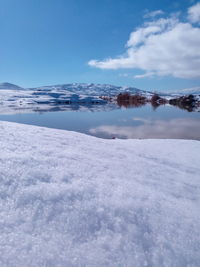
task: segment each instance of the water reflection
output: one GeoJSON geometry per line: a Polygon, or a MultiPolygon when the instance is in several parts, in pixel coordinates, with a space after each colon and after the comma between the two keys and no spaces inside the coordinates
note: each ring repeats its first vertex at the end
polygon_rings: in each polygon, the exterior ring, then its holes
{"type": "Polygon", "coordinates": [[[102,111],[101,109],[97,112],[85,110],[85,112],[73,110],[74,111],[51,112],[23,114],[0,115],[0,120],[10,121],[27,124],[42,126],[79,132],[88,134],[103,138],[111,138],[115,137],[120,138],[170,138],[195,139],[200,140],[200,112],[187,112],[184,110],[178,109],[171,105],[162,105],[157,109],[153,111],[152,107],[149,105],[144,105],[139,108],[122,108],[114,109],[111,107],[110,111],[102,111]]]}
{"type": "Polygon", "coordinates": [[[137,118],[132,120],[140,125],[129,126],[109,125],[103,125],[93,128],[89,130],[90,133],[99,136],[110,137],[110,138],[114,137],[121,138],[142,138],[146,139],[150,138],[173,139],[191,139],[200,140],[200,123],[199,119],[183,118],[179,118],[167,120],[149,120],[142,118],[137,118]]]}
{"type": "Polygon", "coordinates": [[[53,92],[39,91],[23,90],[19,92],[18,91],[16,96],[12,91],[7,91],[1,90],[0,114],[7,114],[44,112],[67,111],[107,111],[114,110],[122,108],[140,108],[146,105],[150,104],[155,111],[157,108],[167,104],[191,112],[200,111],[200,97],[195,96],[191,95],[187,96],[182,96],[175,98],[169,97],[171,99],[163,98],[156,94],[147,96],[138,94],[134,95],[127,93],[121,93],[114,97],[105,97],[91,96],[83,95],[85,96],[80,96],[76,94],[69,94],[61,92],[53,92]]]}

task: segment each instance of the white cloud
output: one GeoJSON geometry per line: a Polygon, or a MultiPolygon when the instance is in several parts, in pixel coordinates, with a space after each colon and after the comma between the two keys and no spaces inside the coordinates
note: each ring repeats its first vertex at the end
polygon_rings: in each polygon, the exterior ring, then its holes
{"type": "MultiPolygon", "coordinates": [[[[126,50],[125,54],[114,58],[109,58],[101,61],[97,60],[92,60],[87,63],[91,66],[102,69],[142,69],[145,73],[141,75],[136,75],[135,78],[141,78],[153,76],[170,76],[182,78],[200,78],[200,28],[194,26],[189,22],[182,22],[175,16],[167,18],[160,18],[160,19],[144,23],[144,25],[131,33],[129,39],[126,44],[126,50]]],[[[188,11],[190,15],[191,13],[192,6],[188,11]]]]}
{"type": "Polygon", "coordinates": [[[148,12],[144,15],[144,18],[151,18],[161,15],[163,15],[165,13],[161,10],[154,10],[156,11],[148,12]]]}
{"type": "Polygon", "coordinates": [[[136,79],[139,79],[144,78],[151,77],[155,76],[155,73],[153,72],[149,72],[139,75],[134,75],[135,80],[136,79]]]}
{"type": "Polygon", "coordinates": [[[193,6],[188,9],[188,17],[189,21],[191,21],[193,23],[200,23],[200,3],[197,3],[197,4],[193,6]]]}

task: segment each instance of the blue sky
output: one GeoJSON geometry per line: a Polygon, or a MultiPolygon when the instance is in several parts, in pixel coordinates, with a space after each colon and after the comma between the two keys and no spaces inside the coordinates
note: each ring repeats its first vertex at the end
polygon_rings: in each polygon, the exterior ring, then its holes
{"type": "MultiPolygon", "coordinates": [[[[126,58],[127,51],[126,44],[130,38],[130,34],[140,28],[143,28],[146,20],[156,21],[159,18],[150,17],[151,12],[157,10],[164,11],[159,17],[179,16],[179,22],[185,22],[188,16],[187,13],[188,8],[198,3],[198,1],[188,1],[190,0],[174,1],[164,0],[160,1],[134,0],[46,0],[0,0],[0,34],[1,38],[0,45],[0,82],[11,82],[25,87],[76,82],[97,83],[106,83],[118,85],[125,85],[137,87],[143,89],[152,89],[165,90],[195,87],[200,85],[200,76],[193,74],[185,79],[183,74],[175,74],[168,71],[162,73],[158,70],[152,72],[146,65],[140,68],[141,62],[133,65],[137,67],[128,67],[122,62],[118,62],[122,65],[112,65],[111,69],[106,62],[106,59],[126,58]],[[92,60],[96,60],[96,64],[90,64],[92,60]]],[[[195,21],[192,27],[199,29],[198,21],[195,21]]]]}

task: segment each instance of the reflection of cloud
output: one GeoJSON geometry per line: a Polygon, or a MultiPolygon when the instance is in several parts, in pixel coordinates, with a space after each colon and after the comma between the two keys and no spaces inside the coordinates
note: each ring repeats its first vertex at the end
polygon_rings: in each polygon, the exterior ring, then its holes
{"type": "Polygon", "coordinates": [[[137,117],[133,117],[132,120],[134,121],[138,121],[143,123],[150,124],[153,122],[152,120],[147,118],[148,119],[137,117]]]}
{"type": "Polygon", "coordinates": [[[94,128],[90,129],[90,133],[95,134],[102,134],[110,136],[114,136],[120,138],[147,138],[180,139],[195,139],[200,140],[200,124],[198,119],[178,118],[180,119],[174,119],[166,121],[160,120],[148,121],[141,119],[142,125],[136,126],[124,126],[108,125],[104,125],[94,128]]]}

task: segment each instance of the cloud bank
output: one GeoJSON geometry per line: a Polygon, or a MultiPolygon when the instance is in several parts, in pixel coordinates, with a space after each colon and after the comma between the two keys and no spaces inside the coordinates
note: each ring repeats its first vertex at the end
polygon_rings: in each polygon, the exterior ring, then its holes
{"type": "Polygon", "coordinates": [[[104,60],[91,60],[87,63],[91,66],[102,69],[139,69],[144,71],[144,73],[140,75],[136,75],[135,78],[141,78],[155,76],[171,76],[179,78],[200,78],[200,29],[199,25],[200,21],[200,2],[187,10],[187,18],[182,22],[177,15],[174,14],[167,18],[152,19],[152,15],[150,21],[146,21],[142,26],[131,33],[129,39],[126,44],[126,53],[115,58],[108,58],[104,60]]]}

